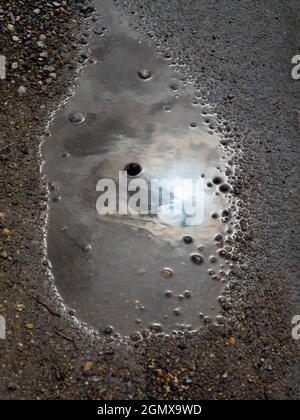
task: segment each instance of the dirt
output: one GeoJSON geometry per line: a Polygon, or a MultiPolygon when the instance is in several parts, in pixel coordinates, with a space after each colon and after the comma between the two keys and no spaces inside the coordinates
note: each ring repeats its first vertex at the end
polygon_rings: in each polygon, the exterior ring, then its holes
{"type": "Polygon", "coordinates": [[[77,321],[72,311],[62,308],[60,298],[55,292],[45,253],[44,233],[47,220],[47,180],[41,179],[39,157],[41,137],[46,131],[50,116],[75,82],[78,60],[82,65],[87,58],[84,35],[93,21],[84,19],[94,11],[88,1],[48,3],[28,1],[25,5],[15,1],[2,2],[0,40],[8,63],[6,81],[1,80],[0,195],[0,260],[0,314],[7,319],[7,340],[0,340],[1,362],[0,395],[2,399],[298,399],[299,389],[297,373],[299,346],[291,337],[291,319],[299,311],[298,204],[299,172],[296,165],[299,157],[297,100],[300,86],[290,78],[290,58],[297,53],[297,23],[300,13],[297,1],[253,2],[229,0],[222,9],[218,1],[155,2],[148,0],[142,3],[131,0],[127,13],[138,11],[133,17],[139,30],[153,33],[164,48],[169,48],[185,62],[198,82],[203,94],[230,123],[229,140],[239,152],[234,162],[241,171],[234,181],[234,194],[240,199],[241,209],[238,217],[232,278],[221,307],[225,320],[222,326],[211,325],[194,333],[171,335],[151,335],[138,342],[127,340],[117,342],[99,339],[98,335],[77,321]],[[18,69],[12,70],[11,63],[18,63],[18,69]]]}

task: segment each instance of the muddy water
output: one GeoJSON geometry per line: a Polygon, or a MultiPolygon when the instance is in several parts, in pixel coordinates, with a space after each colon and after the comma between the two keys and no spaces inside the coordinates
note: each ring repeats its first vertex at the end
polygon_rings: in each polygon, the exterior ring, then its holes
{"type": "Polygon", "coordinates": [[[49,210],[48,241],[48,254],[56,284],[66,304],[75,310],[78,318],[99,331],[109,333],[113,331],[125,335],[140,331],[154,324],[154,329],[168,332],[186,326],[190,329],[199,328],[203,323],[203,315],[214,318],[218,312],[217,298],[221,293],[226,281],[227,263],[217,254],[220,247],[215,240],[216,234],[226,235],[231,223],[222,218],[222,212],[231,206],[229,193],[220,192],[220,185],[227,182],[226,172],[228,158],[220,144],[222,127],[209,105],[202,102],[196,89],[178,60],[143,38],[139,33],[131,29],[125,15],[108,1],[100,1],[99,6],[101,17],[89,43],[89,53],[92,58],[81,76],[74,95],[56,115],[51,126],[51,134],[43,144],[44,163],[43,170],[49,180],[51,204],[49,210]],[[105,177],[118,181],[119,174],[130,162],[138,163],[143,170],[139,177],[149,183],[153,178],[184,179],[202,179],[204,187],[204,215],[197,224],[189,225],[184,215],[171,216],[143,215],[99,215],[95,206],[100,193],[96,191],[97,182],[105,177]]]}

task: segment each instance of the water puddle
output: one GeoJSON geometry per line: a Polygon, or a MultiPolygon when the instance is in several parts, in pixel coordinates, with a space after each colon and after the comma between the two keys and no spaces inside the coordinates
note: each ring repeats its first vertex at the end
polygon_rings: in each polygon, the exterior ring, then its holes
{"type": "Polygon", "coordinates": [[[231,170],[228,153],[220,143],[224,138],[222,121],[217,118],[208,104],[203,103],[194,85],[186,76],[184,67],[167,52],[163,52],[130,27],[125,15],[109,1],[99,1],[100,19],[89,44],[89,63],[81,76],[74,95],[56,115],[51,126],[51,134],[43,144],[44,171],[49,181],[51,202],[49,210],[48,241],[48,255],[57,287],[66,304],[75,310],[78,318],[105,334],[119,333],[125,335],[151,327],[155,331],[169,332],[181,328],[196,329],[218,314],[217,298],[222,293],[230,263],[222,257],[231,249],[223,250],[223,238],[231,234],[231,218],[234,214],[228,181],[231,170]],[[191,223],[184,212],[168,215],[164,210],[170,207],[182,208],[181,203],[190,192],[188,187],[179,189],[170,202],[159,199],[158,214],[130,215],[99,215],[96,206],[100,193],[95,190],[99,180],[108,178],[120,185],[119,171],[125,171],[132,179],[145,181],[148,187],[153,179],[200,179],[203,184],[203,214],[191,223]]]}

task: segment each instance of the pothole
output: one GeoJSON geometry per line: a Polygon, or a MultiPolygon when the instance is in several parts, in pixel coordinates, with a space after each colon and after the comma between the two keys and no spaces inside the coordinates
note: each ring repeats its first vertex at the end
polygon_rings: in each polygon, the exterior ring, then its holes
{"type": "Polygon", "coordinates": [[[192,330],[213,321],[218,314],[218,299],[230,275],[232,246],[227,245],[232,241],[236,204],[231,196],[230,177],[234,170],[230,162],[230,152],[223,145],[223,121],[208,104],[203,102],[192,80],[187,77],[185,69],[177,59],[158,50],[136,32],[130,29],[126,16],[110,2],[106,0],[97,3],[103,17],[89,45],[89,53],[92,58],[80,78],[75,94],[55,116],[51,128],[51,134],[43,144],[44,172],[54,188],[50,195],[61,199],[51,201],[49,212],[48,239],[48,255],[57,287],[66,304],[74,309],[79,319],[106,335],[116,334],[130,335],[148,328],[154,332],[169,332],[180,329],[192,330]],[[99,214],[96,207],[99,197],[98,182],[107,178],[115,185],[117,209],[125,205],[130,208],[152,193],[160,179],[170,180],[175,190],[165,184],[156,200],[151,199],[143,214],[99,214]],[[193,194],[193,184],[180,181],[197,180],[202,187],[201,213],[191,218],[183,205],[193,194]],[[139,201],[130,190],[124,201],[120,171],[126,173],[139,191],[139,201]],[[105,27],[100,36],[96,34],[105,27]]]}

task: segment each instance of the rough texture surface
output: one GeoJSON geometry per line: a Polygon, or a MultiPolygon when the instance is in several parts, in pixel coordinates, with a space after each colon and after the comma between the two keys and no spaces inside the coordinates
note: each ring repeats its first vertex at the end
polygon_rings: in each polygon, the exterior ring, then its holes
{"type": "Polygon", "coordinates": [[[48,271],[43,252],[43,228],[45,221],[46,188],[40,181],[38,156],[40,137],[50,112],[55,107],[73,78],[75,62],[84,61],[77,44],[79,23],[93,11],[86,1],[59,2],[60,6],[38,1],[16,2],[2,2],[0,9],[0,45],[4,45],[8,64],[7,81],[1,81],[0,192],[0,314],[6,317],[8,328],[7,340],[0,342],[0,398],[62,399],[69,398],[184,398],[281,399],[298,397],[296,374],[299,346],[291,337],[291,319],[299,308],[299,245],[298,241],[299,173],[297,166],[299,155],[299,118],[297,108],[300,84],[291,79],[291,57],[298,53],[300,3],[294,0],[238,1],[199,0],[143,1],[123,2],[132,11],[137,12],[135,19],[145,33],[151,31],[161,42],[162,48],[169,48],[185,62],[203,90],[203,94],[230,123],[234,136],[230,139],[239,151],[238,165],[240,173],[235,182],[235,193],[242,199],[239,224],[241,233],[237,248],[239,260],[229,292],[231,303],[223,308],[227,321],[224,328],[210,328],[180,337],[152,337],[140,343],[125,345],[101,344],[94,336],[81,329],[72,318],[72,313],[60,313],[48,279],[48,271]],[[14,62],[19,64],[16,70],[11,67],[14,62]]]}

